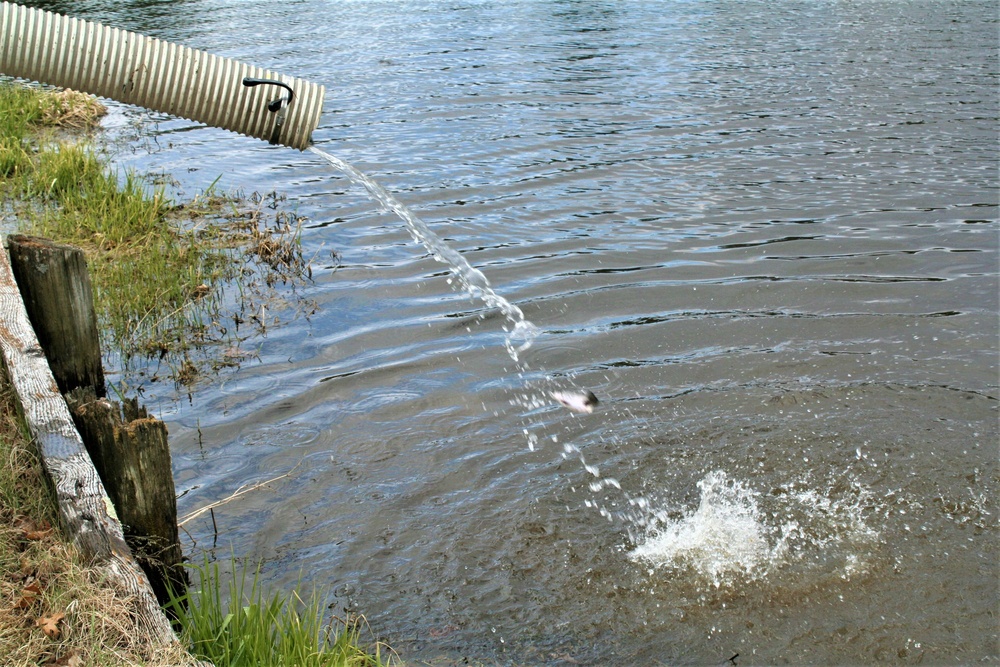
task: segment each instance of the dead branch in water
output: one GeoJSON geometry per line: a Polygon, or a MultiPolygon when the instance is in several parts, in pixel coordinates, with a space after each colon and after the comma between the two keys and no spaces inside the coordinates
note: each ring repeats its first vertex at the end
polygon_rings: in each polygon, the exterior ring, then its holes
{"type": "Polygon", "coordinates": [[[246,484],[242,485],[228,497],[212,503],[190,513],[182,517],[178,520],[178,527],[182,527],[190,521],[218,507],[225,505],[242,496],[265,487],[270,484],[285,478],[290,477],[301,464],[301,462],[287,472],[270,479],[250,485],[246,484]]]}

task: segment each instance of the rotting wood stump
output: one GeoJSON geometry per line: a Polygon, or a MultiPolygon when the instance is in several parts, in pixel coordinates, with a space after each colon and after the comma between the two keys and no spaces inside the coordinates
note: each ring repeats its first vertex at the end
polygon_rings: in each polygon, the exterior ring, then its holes
{"type": "Polygon", "coordinates": [[[183,563],[178,531],[175,488],[165,422],[148,416],[136,399],[126,400],[123,405],[95,396],[92,389],[80,387],[65,395],[71,414],[121,521],[126,542],[147,576],[160,603],[164,605],[170,601],[170,588],[178,596],[187,589],[187,578],[183,563]]]}
{"type": "Polygon", "coordinates": [[[105,399],[105,388],[93,293],[84,255],[79,248],[36,237],[15,235],[8,237],[11,267],[28,315],[61,393],[65,396],[77,428],[121,522],[127,544],[145,572],[161,605],[170,602],[169,590],[180,596],[186,589],[187,578],[183,568],[176,516],[176,501],[166,424],[150,417],[134,400],[126,400],[124,408],[105,399]]]}

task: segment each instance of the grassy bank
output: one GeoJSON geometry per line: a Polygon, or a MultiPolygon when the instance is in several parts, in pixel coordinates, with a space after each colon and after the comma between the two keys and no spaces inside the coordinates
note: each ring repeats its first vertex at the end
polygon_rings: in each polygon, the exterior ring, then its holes
{"type": "MultiPolygon", "coordinates": [[[[308,280],[309,269],[298,244],[298,218],[281,212],[277,194],[244,201],[210,192],[181,206],[167,201],[162,190],[150,189],[135,175],[112,173],[90,143],[61,141],[61,127],[92,125],[102,110],[87,96],[58,95],[0,81],[0,193],[3,197],[2,217],[19,221],[20,230],[84,247],[93,279],[105,345],[111,344],[125,360],[139,354],[169,360],[177,382],[192,381],[205,365],[232,363],[240,357],[239,345],[268,322],[264,312],[275,300],[274,284],[308,280]],[[216,350],[203,356],[201,367],[192,357],[198,349],[216,350]],[[227,286],[238,296],[226,297],[227,286]]],[[[0,665],[186,665],[193,661],[180,647],[153,654],[122,599],[59,538],[55,508],[32,445],[19,424],[9,389],[0,390],[0,665]]],[[[230,581],[208,562],[198,572],[184,609],[177,605],[183,646],[220,667],[262,665],[364,667],[390,664],[361,649],[360,627],[355,620],[324,622],[324,608],[317,597],[264,592],[258,578],[239,573],[230,581]]]]}
{"type": "Polygon", "coordinates": [[[161,187],[151,187],[135,174],[110,171],[92,142],[62,140],[67,122],[74,126],[95,122],[103,108],[90,96],[47,93],[8,82],[0,85],[0,191],[5,201],[3,217],[16,221],[17,229],[84,248],[93,280],[105,351],[113,351],[126,371],[135,359],[151,358],[164,363],[170,377],[186,385],[207,369],[234,365],[251,354],[240,345],[274,322],[266,314],[279,308],[307,314],[313,306],[301,300],[283,301],[274,286],[306,282],[312,274],[298,241],[302,219],[283,209],[278,194],[245,198],[223,195],[211,187],[191,202],[170,203],[161,187]]]}
{"type": "Polygon", "coordinates": [[[0,664],[16,667],[43,665],[97,666],[144,665],[151,667],[195,664],[180,647],[152,652],[128,610],[127,594],[105,584],[99,571],[84,564],[76,550],[61,539],[54,502],[48,493],[44,475],[32,443],[22,427],[14,406],[13,395],[4,373],[0,372],[0,664]]]}
{"type": "Polygon", "coordinates": [[[241,571],[227,578],[213,562],[196,568],[196,587],[173,607],[179,616],[181,645],[153,650],[129,610],[128,594],[107,585],[99,571],[83,563],[77,551],[61,539],[54,501],[48,493],[45,478],[34,447],[17,414],[13,394],[4,373],[0,371],[0,664],[12,667],[32,667],[38,665],[179,667],[198,664],[196,658],[211,661],[218,667],[376,667],[393,663],[378,654],[392,653],[377,646],[371,654],[362,648],[362,627],[358,620],[323,622],[323,607],[317,597],[263,591],[257,576],[241,571]]]}

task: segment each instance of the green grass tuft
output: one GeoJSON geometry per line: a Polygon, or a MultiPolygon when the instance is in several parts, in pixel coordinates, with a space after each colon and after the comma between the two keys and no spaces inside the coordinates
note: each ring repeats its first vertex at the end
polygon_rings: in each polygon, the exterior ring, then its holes
{"type": "Polygon", "coordinates": [[[234,561],[231,576],[224,582],[217,562],[206,562],[196,568],[199,582],[198,590],[172,600],[169,609],[178,619],[182,639],[196,657],[210,661],[217,667],[255,667],[262,665],[277,667],[377,667],[390,664],[381,660],[377,646],[373,656],[360,648],[360,619],[323,625],[322,603],[315,594],[304,601],[296,590],[287,596],[265,593],[261,585],[259,566],[250,579],[245,569],[238,573],[234,561]]]}

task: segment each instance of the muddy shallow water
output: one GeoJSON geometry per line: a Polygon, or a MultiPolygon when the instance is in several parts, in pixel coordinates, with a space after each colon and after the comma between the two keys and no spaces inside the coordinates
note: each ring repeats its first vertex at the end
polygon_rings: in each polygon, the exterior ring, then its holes
{"type": "Polygon", "coordinates": [[[146,387],[146,401],[170,423],[182,513],[226,496],[240,486],[293,470],[291,476],[216,511],[218,536],[207,519],[188,526],[195,551],[211,547],[266,561],[267,581],[285,586],[299,578],[328,590],[332,613],[358,612],[408,660],[446,664],[466,657],[489,664],[723,664],[737,653],[736,664],[959,663],[997,660],[998,547],[997,16],[991,3],[277,2],[207,2],[163,3],[73,3],[71,12],[325,83],[329,96],[316,144],[374,176],[471,263],[542,332],[516,362],[506,351],[505,319],[448,285],[448,270],[411,239],[403,223],[318,157],[136,110],[116,108],[108,124],[113,133],[143,130],[118,162],[171,176],[187,197],[208,186],[283,192],[306,222],[304,253],[317,259],[306,295],[321,306],[317,314],[272,328],[253,344],[261,360],[197,385],[189,398],[160,383],[146,387]],[[568,384],[592,389],[602,401],[593,414],[576,414],[545,400],[544,386],[568,384]]]}

